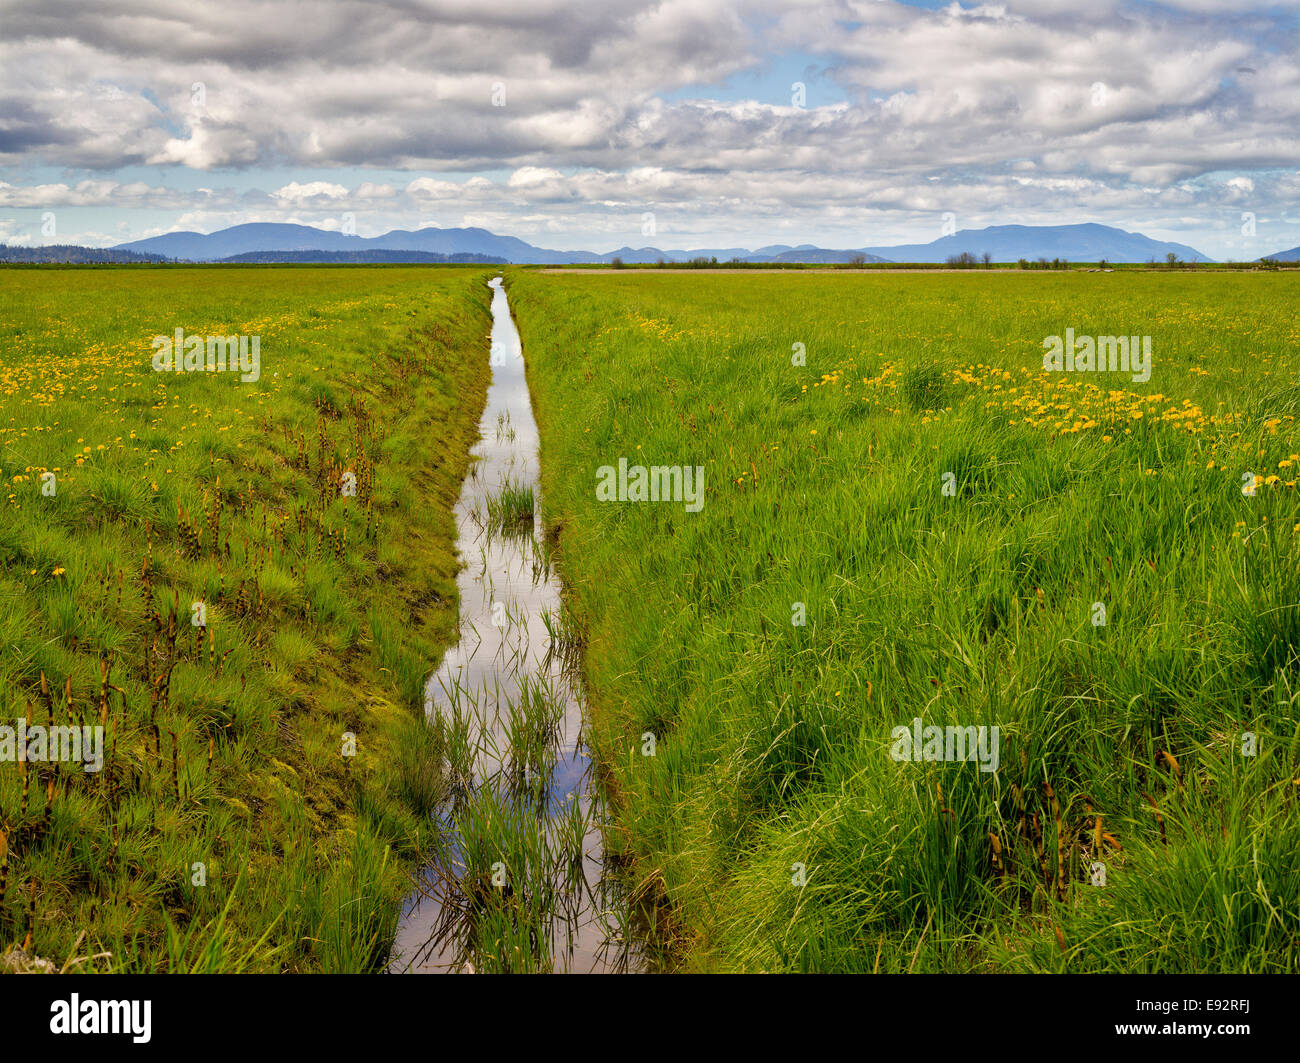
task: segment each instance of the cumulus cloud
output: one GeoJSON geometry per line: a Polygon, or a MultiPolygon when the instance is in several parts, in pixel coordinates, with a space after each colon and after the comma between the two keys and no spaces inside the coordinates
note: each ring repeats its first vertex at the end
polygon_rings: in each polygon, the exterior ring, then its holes
{"type": "Polygon", "coordinates": [[[993,221],[1106,211],[1114,222],[1179,209],[1212,228],[1233,204],[1281,213],[1296,204],[1300,132],[1299,0],[1254,4],[1241,0],[999,0],[923,8],[888,0],[391,0],[303,0],[291,6],[244,0],[209,6],[150,0],[98,7],[75,0],[0,0],[0,163],[13,183],[0,186],[0,206],[22,209],[64,206],[175,210],[192,219],[334,219],[341,211],[370,212],[375,225],[489,218],[509,231],[617,232],[649,208],[693,231],[724,232],[805,225],[850,234],[895,211],[904,219],[946,209],[993,221]],[[782,56],[812,56],[841,95],[825,106],[796,106],[787,85],[759,75],[782,56]],[[118,178],[121,169],[142,166],[211,173],[208,190],[183,192],[118,178]],[[223,191],[223,174],[338,171],[338,179],[279,180],[249,192],[223,191]],[[748,99],[721,90],[745,71],[760,79],[748,99]],[[59,185],[21,176],[40,167],[76,175],[59,185]],[[406,182],[366,180],[366,170],[409,171],[406,182]]]}
{"type": "Polygon", "coordinates": [[[293,182],[271,193],[272,198],[294,206],[305,205],[324,205],[349,197],[348,189],[339,184],[321,181],[304,183],[293,182]]]}

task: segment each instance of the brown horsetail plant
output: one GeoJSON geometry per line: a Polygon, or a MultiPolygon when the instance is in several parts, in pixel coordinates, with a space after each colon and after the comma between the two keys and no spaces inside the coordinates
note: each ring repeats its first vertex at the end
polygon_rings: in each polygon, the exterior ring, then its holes
{"type": "Polygon", "coordinates": [[[1057,864],[1056,885],[1057,899],[1064,902],[1065,894],[1064,834],[1059,800],[1049,782],[1045,780],[1043,786],[1052,810],[1056,829],[1057,864]]]}
{"type": "Polygon", "coordinates": [[[1182,777],[1182,773],[1180,765],[1177,759],[1170,753],[1163,749],[1157,750],[1157,757],[1164,760],[1173,773],[1177,782],[1181,785],[1182,777]]]}
{"type": "Polygon", "coordinates": [[[29,901],[27,911],[27,922],[26,933],[22,947],[23,952],[30,952],[32,945],[35,923],[36,899],[36,882],[34,878],[30,881],[29,892],[29,901]]]}
{"type": "Polygon", "coordinates": [[[181,792],[178,769],[178,745],[177,736],[175,731],[169,731],[172,744],[172,778],[173,786],[178,802],[181,798],[181,792]]]}
{"type": "Polygon", "coordinates": [[[29,803],[31,774],[25,758],[18,761],[19,771],[23,781],[21,803],[19,817],[19,825],[25,823],[29,803]]]}
{"type": "Polygon", "coordinates": [[[4,902],[7,890],[9,864],[8,853],[8,832],[4,829],[0,829],[0,916],[3,916],[4,908],[4,902]]]}
{"type": "Polygon", "coordinates": [[[52,773],[47,780],[46,789],[46,801],[43,818],[42,831],[47,834],[52,824],[52,818],[55,790],[56,776],[52,773]]]}
{"type": "Polygon", "coordinates": [[[1145,792],[1141,792],[1141,796],[1151,806],[1155,814],[1159,830],[1159,834],[1162,845],[1167,845],[1164,819],[1156,802],[1152,796],[1145,792]]]}

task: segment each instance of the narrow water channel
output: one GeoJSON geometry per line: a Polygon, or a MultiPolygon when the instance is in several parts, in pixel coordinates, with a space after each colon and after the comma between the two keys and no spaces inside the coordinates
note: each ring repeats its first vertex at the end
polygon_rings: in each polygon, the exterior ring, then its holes
{"type": "Polygon", "coordinates": [[[500,277],[492,279],[492,377],[476,446],[455,512],[461,560],[459,640],[426,683],[426,709],[444,734],[451,795],[438,817],[439,839],[433,860],[403,906],[389,970],[398,972],[552,971],[593,972],[637,969],[640,964],[628,930],[627,906],[618,876],[605,868],[601,828],[602,807],[584,739],[581,683],[562,631],[560,581],[547,554],[540,512],[537,427],[532,412],[520,340],[500,277]]]}

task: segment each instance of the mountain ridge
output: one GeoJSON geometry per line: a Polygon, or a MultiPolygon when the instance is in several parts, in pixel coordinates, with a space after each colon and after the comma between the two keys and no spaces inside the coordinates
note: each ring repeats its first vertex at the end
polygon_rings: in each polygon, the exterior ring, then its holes
{"type": "Polygon", "coordinates": [[[1291,249],[1274,253],[1263,257],[1262,261],[1283,262],[1300,262],[1300,246],[1291,249]]]}
{"type": "Polygon", "coordinates": [[[1022,259],[1057,258],[1079,261],[1143,262],[1163,259],[1171,252],[1184,261],[1210,262],[1214,261],[1188,245],[1156,240],[1141,234],[1095,223],[1080,223],[1061,226],[998,225],[979,230],[962,230],[926,244],[899,245],[862,248],[866,252],[885,256],[892,261],[941,262],[963,253],[979,257],[990,252],[994,261],[1004,262],[1022,259]]]}
{"type": "Polygon", "coordinates": [[[499,235],[478,227],[395,230],[373,238],[287,223],[247,223],[209,233],[175,232],[114,245],[113,250],[195,261],[217,261],[251,253],[403,251],[449,255],[474,254],[519,264],[607,264],[617,258],[629,264],[716,258],[720,261],[850,263],[860,256],[869,262],[903,262],[936,263],[964,253],[979,257],[988,252],[998,262],[1045,258],[1084,261],[1142,262],[1165,259],[1170,252],[1186,262],[1213,262],[1193,247],[1094,223],[1053,226],[1004,225],[958,231],[924,244],[880,245],[838,250],[803,244],[793,247],[779,243],[752,250],[743,247],[685,250],[625,246],[603,254],[584,250],[569,251],[541,248],[516,237],[499,235]]]}

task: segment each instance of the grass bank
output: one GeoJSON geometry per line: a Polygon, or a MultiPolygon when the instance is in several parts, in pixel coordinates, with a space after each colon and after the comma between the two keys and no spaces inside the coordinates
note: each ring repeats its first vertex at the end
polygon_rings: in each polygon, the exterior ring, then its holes
{"type": "Polygon", "coordinates": [[[422,681],[456,633],[456,561],[452,513],[487,390],[488,270],[259,268],[219,270],[4,271],[0,276],[0,460],[6,485],[0,500],[0,725],[103,727],[103,764],[96,773],[81,763],[0,760],[0,945],[14,967],[40,958],[60,967],[99,971],[366,971],[382,967],[409,871],[427,847],[427,815],[441,795],[439,739],[422,717],[422,681]],[[152,339],[186,335],[257,337],[258,373],[154,371],[152,339]]]}
{"type": "Polygon", "coordinates": [[[507,275],[541,425],[544,516],[559,540],[572,623],[584,639],[596,745],[618,807],[620,828],[609,841],[671,905],[677,961],[689,969],[886,971],[1295,971],[1300,953],[1300,579],[1295,284],[1288,276],[1133,274],[1002,276],[545,274],[517,269],[507,275]],[[1074,333],[1152,337],[1151,375],[1043,370],[1044,339],[1074,333]],[[704,507],[693,513],[681,502],[598,501],[601,467],[701,467],[704,507]],[[922,727],[998,728],[997,758],[981,763],[897,756],[914,720],[922,727]]]}

